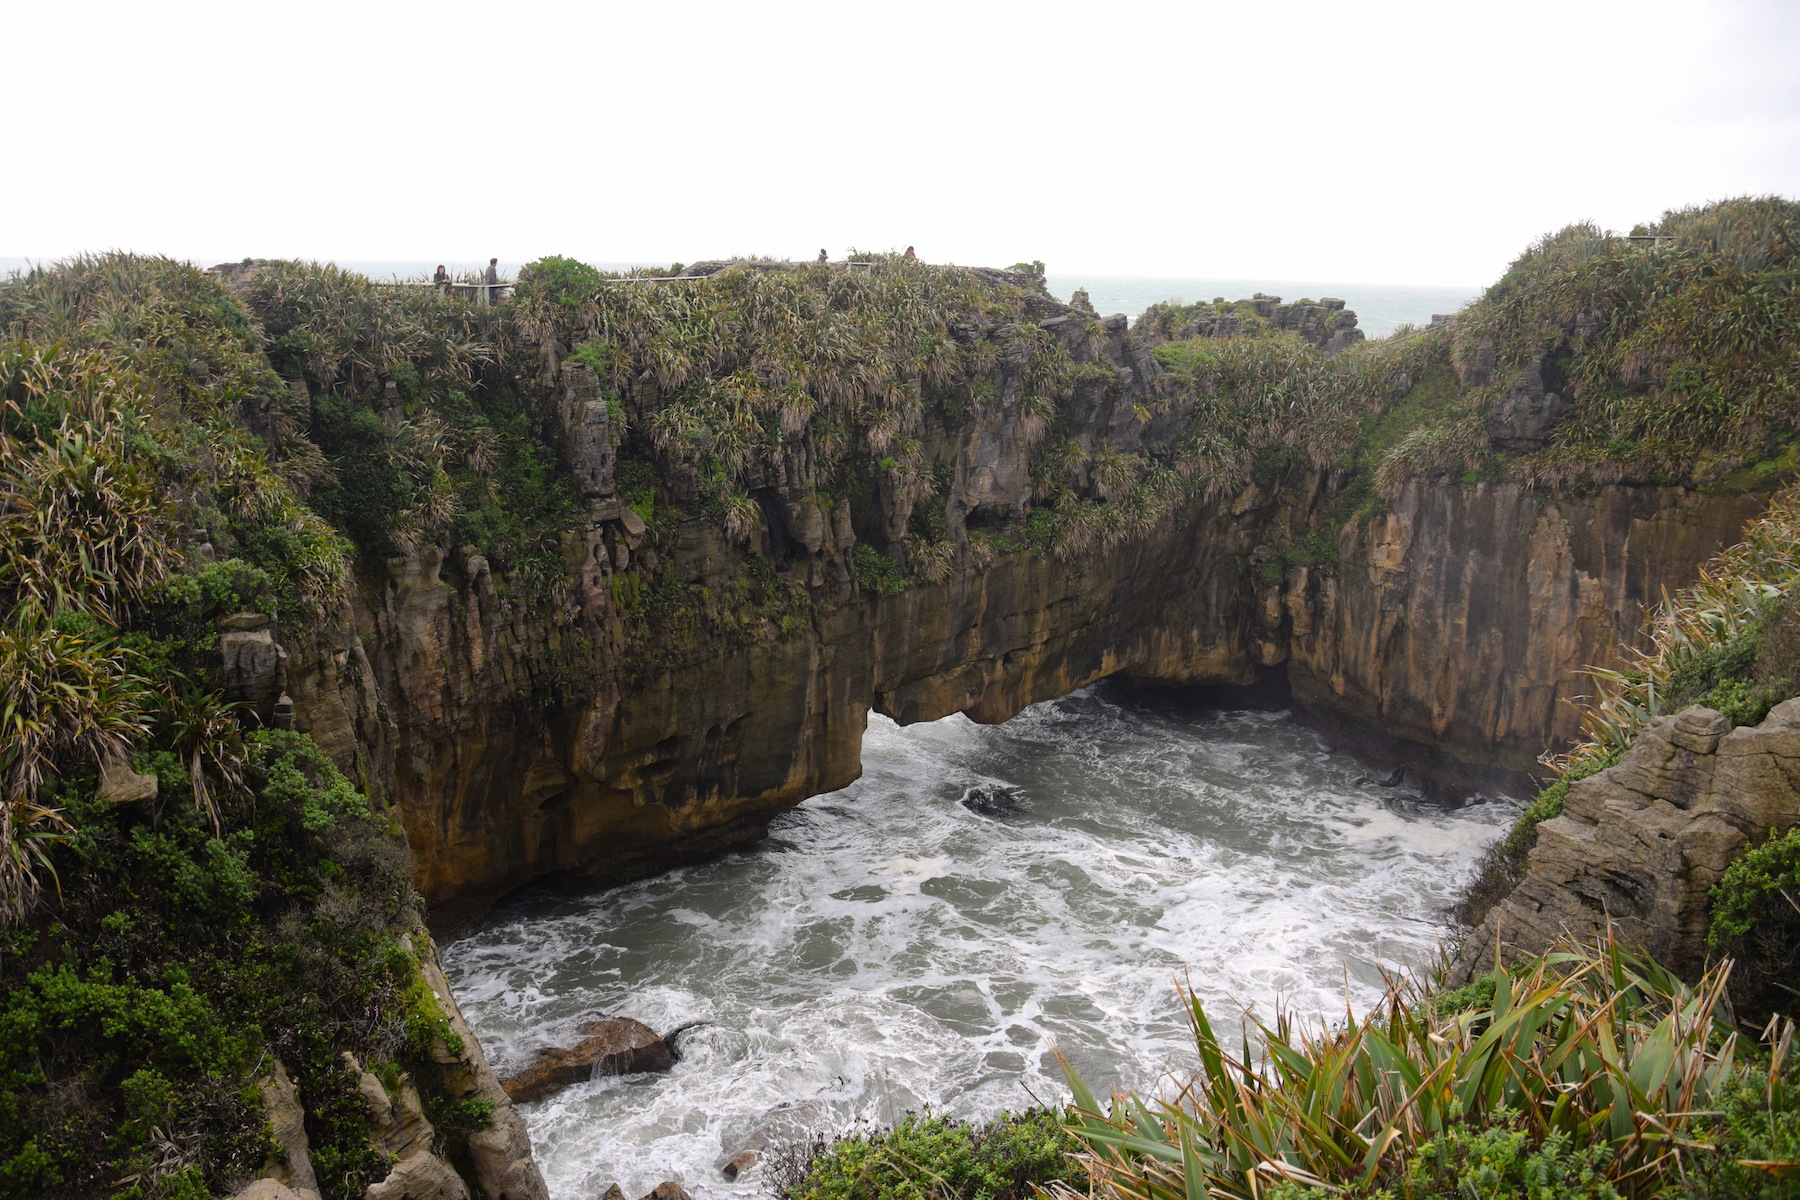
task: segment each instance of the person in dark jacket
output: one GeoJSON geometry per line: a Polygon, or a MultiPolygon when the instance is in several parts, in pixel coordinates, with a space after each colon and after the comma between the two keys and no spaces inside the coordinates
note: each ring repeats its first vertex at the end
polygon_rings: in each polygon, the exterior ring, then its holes
{"type": "Polygon", "coordinates": [[[499,276],[497,268],[497,258],[491,258],[485,273],[484,280],[486,284],[491,285],[487,289],[487,301],[489,305],[497,304],[497,289],[494,285],[499,284],[499,276]]]}
{"type": "Polygon", "coordinates": [[[448,291],[450,280],[445,264],[439,264],[433,277],[433,283],[440,292],[448,291]]]}

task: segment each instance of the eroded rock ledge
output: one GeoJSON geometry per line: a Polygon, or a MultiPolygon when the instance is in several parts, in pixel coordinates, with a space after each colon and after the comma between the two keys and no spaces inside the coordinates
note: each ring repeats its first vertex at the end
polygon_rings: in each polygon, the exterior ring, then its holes
{"type": "Polygon", "coordinates": [[[1772,831],[1800,824],[1800,698],[1778,704],[1759,726],[1732,729],[1721,714],[1699,706],[1653,720],[1641,731],[1619,763],[1571,786],[1561,816],[1541,824],[1524,878],[1465,943],[1451,977],[1460,985],[1495,964],[1544,951],[1565,933],[1590,941],[1613,923],[1623,941],[1641,948],[1675,972],[1692,978],[1703,969],[1711,890],[1734,858],[1772,831]]]}

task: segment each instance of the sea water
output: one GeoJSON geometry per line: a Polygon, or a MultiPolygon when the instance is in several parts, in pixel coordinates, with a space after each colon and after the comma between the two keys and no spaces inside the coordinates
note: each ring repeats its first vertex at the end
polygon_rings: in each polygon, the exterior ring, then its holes
{"type": "Polygon", "coordinates": [[[1050,273],[1046,280],[1051,293],[1066,303],[1075,289],[1085,288],[1096,311],[1101,314],[1124,313],[1134,318],[1153,304],[1172,301],[1186,304],[1223,298],[1229,300],[1248,299],[1259,293],[1280,296],[1285,303],[1332,297],[1345,300],[1347,308],[1358,313],[1358,327],[1370,338],[1385,337],[1402,324],[1425,326],[1435,314],[1453,314],[1480,295],[1480,287],[1460,286],[1240,279],[1195,279],[1142,276],[1085,275],[1050,273]]]}
{"type": "Polygon", "coordinates": [[[713,861],[584,898],[519,897],[443,952],[461,1006],[501,1073],[522,1067],[540,1046],[575,1042],[577,1023],[596,1012],[634,1017],[663,1032],[698,1022],[677,1040],[683,1057],[670,1073],[594,1079],[522,1109],[554,1197],[589,1200],[615,1181],[635,1197],[667,1178],[704,1198],[759,1195],[765,1166],[727,1184],[716,1163],[770,1113],[784,1110],[825,1132],[929,1109],[975,1119],[1067,1096],[1059,1050],[1092,1086],[1154,1090],[1197,1065],[1177,988],[1190,987],[1227,1026],[1246,1008],[1268,1018],[1278,1006],[1328,1020],[1378,1000],[1385,972],[1431,965],[1460,884],[1515,810],[1499,798],[1448,807],[1376,783],[1284,713],[1197,711],[1090,688],[987,728],[960,717],[904,728],[872,716],[860,781],[781,816],[766,840],[713,861]]]}

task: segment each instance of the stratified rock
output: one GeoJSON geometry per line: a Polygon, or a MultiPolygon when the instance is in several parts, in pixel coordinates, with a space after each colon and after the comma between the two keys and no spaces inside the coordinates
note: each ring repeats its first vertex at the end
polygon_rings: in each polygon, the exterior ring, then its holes
{"type": "Polygon", "coordinates": [[[663,1039],[647,1026],[631,1018],[605,1017],[579,1024],[578,1032],[588,1035],[574,1047],[541,1049],[533,1062],[517,1074],[501,1082],[508,1096],[517,1104],[538,1101],[570,1085],[599,1076],[668,1071],[674,1064],[675,1057],[663,1039]]]}
{"type": "Polygon", "coordinates": [[[320,1192],[310,1157],[309,1140],[304,1127],[305,1115],[296,1086],[286,1073],[281,1060],[275,1059],[270,1073],[258,1082],[268,1118],[270,1138],[279,1150],[279,1160],[265,1165],[265,1172],[272,1180],[286,1186],[305,1200],[319,1200],[320,1192]]]}
{"type": "Polygon", "coordinates": [[[154,774],[136,774],[122,757],[110,757],[101,764],[96,796],[101,803],[116,804],[136,803],[155,799],[159,791],[159,779],[154,774]]]}
{"type": "Polygon", "coordinates": [[[453,1168],[434,1154],[427,1152],[406,1159],[395,1165],[384,1180],[367,1188],[363,1200],[470,1200],[467,1186],[453,1168]]]}
{"type": "Polygon", "coordinates": [[[587,363],[570,361],[561,364],[561,387],[558,399],[558,414],[564,426],[564,455],[577,491],[584,500],[592,501],[613,495],[616,454],[611,431],[611,414],[602,396],[601,382],[596,371],[587,363]]]}
{"type": "Polygon", "coordinates": [[[1770,831],[1800,824],[1800,698],[1777,705],[1759,726],[1732,729],[1721,714],[1699,706],[1649,721],[1619,763],[1569,787],[1562,815],[1541,825],[1523,879],[1468,940],[1451,976],[1458,984],[1493,966],[1497,944],[1504,960],[1543,952],[1565,933],[1592,940],[1612,921],[1622,941],[1643,949],[1676,972],[1692,976],[1705,964],[1710,892],[1734,858],[1770,831]]]}
{"type": "Polygon", "coordinates": [[[227,699],[244,703],[266,721],[273,716],[277,701],[286,690],[287,651],[275,641],[270,618],[263,614],[245,612],[221,619],[219,646],[224,694],[227,699]]]}

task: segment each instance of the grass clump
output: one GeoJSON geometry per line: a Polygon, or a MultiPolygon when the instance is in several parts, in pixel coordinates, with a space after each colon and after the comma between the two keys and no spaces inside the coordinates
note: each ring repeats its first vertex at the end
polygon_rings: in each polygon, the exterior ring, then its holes
{"type": "Polygon", "coordinates": [[[773,1165],[771,1190],[778,1200],[1027,1200],[1053,1184],[1076,1190],[1086,1185],[1086,1173],[1074,1153],[1079,1146],[1065,1126],[1062,1111],[1035,1108],[1022,1114],[1004,1114],[989,1123],[968,1123],[944,1116],[909,1114],[892,1130],[819,1140],[773,1165]]]}
{"type": "Polygon", "coordinates": [[[1331,1194],[1369,1198],[1489,1196],[1644,1197],[1684,1193],[1696,1176],[1710,1180],[1709,1196],[1793,1196],[1800,1163],[1760,1155],[1787,1146],[1800,1104],[1793,1092],[1792,1022],[1772,1023],[1758,1064],[1744,1067],[1722,1006],[1729,965],[1720,966],[1691,988],[1648,960],[1613,945],[1562,947],[1509,973],[1490,976],[1491,992],[1461,996],[1454,1005],[1425,1004],[1398,983],[1371,1014],[1307,1034],[1285,1016],[1249,1025],[1261,1054],[1228,1051],[1198,999],[1188,999],[1201,1071],[1177,1099],[1151,1104],[1130,1095],[1103,1105],[1072,1072],[1076,1136],[1084,1143],[1094,1196],[1155,1200],[1331,1194]]]}

